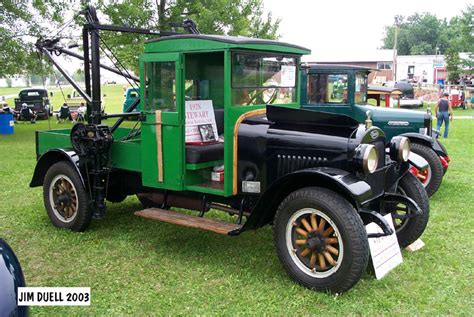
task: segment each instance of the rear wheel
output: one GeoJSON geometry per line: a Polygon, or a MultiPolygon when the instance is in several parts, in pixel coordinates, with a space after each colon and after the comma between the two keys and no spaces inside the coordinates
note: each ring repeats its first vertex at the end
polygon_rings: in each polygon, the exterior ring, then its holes
{"type": "Polygon", "coordinates": [[[89,197],[85,190],[80,177],[75,168],[68,162],[63,161],[54,164],[48,170],[45,176],[43,187],[44,204],[50,219],[55,226],[70,229],[73,231],[84,231],[89,225],[92,219],[92,213],[89,202],[89,197]]]}
{"type": "Polygon", "coordinates": [[[409,211],[409,207],[404,204],[399,204],[394,207],[394,211],[391,213],[400,247],[406,247],[418,239],[423,233],[426,228],[429,218],[429,199],[424,188],[416,178],[416,177],[409,173],[406,173],[400,180],[398,185],[397,192],[403,195],[407,196],[415,201],[421,210],[421,214],[412,217],[408,217],[409,211]]]}
{"type": "Polygon", "coordinates": [[[442,164],[437,154],[430,148],[424,145],[412,143],[411,147],[411,151],[419,155],[428,162],[428,167],[426,171],[420,171],[413,167],[410,170],[411,173],[416,176],[425,188],[429,197],[431,197],[439,188],[441,184],[444,173],[442,164]]]}
{"type": "Polygon", "coordinates": [[[279,258],[287,273],[297,282],[309,288],[337,293],[343,292],[349,289],[358,282],[367,267],[369,251],[367,235],[362,220],[349,202],[335,192],[323,188],[313,187],[308,187],[296,191],[287,196],[280,205],[275,216],[274,225],[274,243],[279,258]]]}

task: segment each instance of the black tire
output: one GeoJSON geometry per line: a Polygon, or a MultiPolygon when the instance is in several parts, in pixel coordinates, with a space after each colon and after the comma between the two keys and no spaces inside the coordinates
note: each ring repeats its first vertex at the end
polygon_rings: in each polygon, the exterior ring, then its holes
{"type": "Polygon", "coordinates": [[[348,290],[356,284],[364,273],[368,265],[369,249],[367,235],[362,220],[351,204],[340,195],[328,189],[315,187],[308,187],[293,192],[286,197],[279,206],[274,219],[274,242],[278,257],[289,276],[299,283],[311,289],[341,293],[348,290]],[[316,220],[318,230],[310,231],[306,229],[312,239],[320,239],[316,251],[310,248],[315,246],[308,237],[303,247],[300,240],[295,240],[298,234],[299,225],[303,225],[303,218],[308,215],[312,221],[313,213],[316,220]],[[338,242],[333,242],[338,249],[336,264],[324,272],[325,267],[321,263],[319,257],[329,250],[326,243],[330,239],[337,239],[338,242]],[[319,235],[326,232],[330,226],[339,234],[319,235]],[[307,248],[310,252],[311,258],[307,259],[303,248],[307,248]],[[319,226],[324,217],[325,221],[321,231],[319,226]],[[311,262],[314,255],[318,260],[311,262]],[[301,214],[301,218],[295,218],[301,214]]]}
{"type": "MultiPolygon", "coordinates": [[[[398,186],[398,192],[407,196],[414,200],[420,208],[422,212],[421,214],[410,218],[400,219],[393,218],[399,245],[402,247],[406,247],[418,239],[424,232],[428,223],[429,217],[429,199],[425,189],[415,176],[410,173],[406,173],[400,180],[398,186]]],[[[402,211],[397,214],[406,214],[406,211],[402,211]]]]}
{"type": "Polygon", "coordinates": [[[83,231],[90,225],[92,218],[92,212],[89,201],[89,197],[82,183],[80,176],[74,167],[69,162],[61,161],[51,166],[48,170],[44,178],[43,189],[44,204],[50,219],[55,226],[60,228],[64,228],[79,232],[83,231]],[[68,212],[68,208],[72,208],[72,212],[68,212]],[[66,191],[62,190],[66,187],[68,188],[66,191]],[[61,191],[65,194],[61,196],[61,191]]]}
{"type": "Polygon", "coordinates": [[[427,171],[429,179],[422,183],[426,190],[428,197],[430,197],[437,192],[442,182],[444,174],[443,167],[439,158],[435,151],[427,146],[416,143],[411,143],[411,151],[423,157],[427,161],[429,166],[427,171]]]}

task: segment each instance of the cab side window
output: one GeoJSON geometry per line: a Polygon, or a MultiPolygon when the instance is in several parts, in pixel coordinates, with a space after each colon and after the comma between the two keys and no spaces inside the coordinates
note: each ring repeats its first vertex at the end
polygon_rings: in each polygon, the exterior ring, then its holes
{"type": "Polygon", "coordinates": [[[308,76],[307,89],[307,99],[309,103],[318,104],[322,103],[327,104],[344,104],[348,102],[348,74],[313,74],[308,76]]]}
{"type": "Polygon", "coordinates": [[[176,81],[175,62],[149,62],[145,64],[145,73],[147,85],[145,90],[146,110],[149,111],[159,110],[171,112],[176,112],[176,81]]]}

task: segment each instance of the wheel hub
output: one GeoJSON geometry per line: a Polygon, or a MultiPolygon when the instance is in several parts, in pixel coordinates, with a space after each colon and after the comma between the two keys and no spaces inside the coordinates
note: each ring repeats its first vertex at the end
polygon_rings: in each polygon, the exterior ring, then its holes
{"type": "Polygon", "coordinates": [[[320,278],[328,276],[337,270],[342,262],[343,254],[343,247],[339,232],[333,221],[320,211],[312,208],[304,208],[294,213],[289,222],[287,229],[287,239],[288,247],[291,252],[291,256],[295,262],[303,271],[312,276],[320,278]]]}
{"type": "Polygon", "coordinates": [[[322,234],[316,231],[311,231],[308,235],[307,243],[308,247],[311,251],[322,252],[326,249],[326,244],[325,240],[326,240],[322,235],[322,234]]]}
{"type": "Polygon", "coordinates": [[[50,200],[52,209],[55,214],[61,221],[68,222],[72,221],[75,217],[78,209],[78,202],[76,190],[71,180],[67,176],[63,175],[57,175],[51,183],[50,192],[50,200]]]}

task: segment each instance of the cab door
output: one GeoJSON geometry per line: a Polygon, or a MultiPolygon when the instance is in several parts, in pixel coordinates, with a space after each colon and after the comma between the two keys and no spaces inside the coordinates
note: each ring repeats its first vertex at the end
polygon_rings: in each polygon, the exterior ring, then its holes
{"type": "Polygon", "coordinates": [[[140,82],[141,108],[146,117],[142,125],[142,181],[144,186],[177,190],[183,190],[184,166],[184,123],[182,57],[181,53],[157,53],[155,54],[144,54],[140,56],[140,82]]]}

